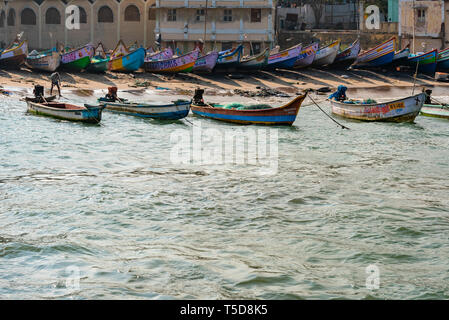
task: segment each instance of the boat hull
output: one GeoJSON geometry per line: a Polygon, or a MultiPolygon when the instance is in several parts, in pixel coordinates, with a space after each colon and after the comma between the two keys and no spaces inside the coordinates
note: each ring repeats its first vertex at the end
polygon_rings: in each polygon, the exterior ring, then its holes
{"type": "Polygon", "coordinates": [[[199,116],[222,121],[234,123],[247,124],[279,125],[292,125],[296,118],[301,105],[306,95],[302,95],[297,97],[285,105],[277,108],[254,110],[236,110],[213,107],[209,105],[196,105],[192,104],[191,108],[193,113],[199,116]]]}
{"type": "Polygon", "coordinates": [[[38,115],[41,115],[64,120],[74,121],[88,123],[98,123],[101,121],[102,111],[105,108],[101,106],[88,108],[84,107],[79,107],[76,109],[64,109],[53,107],[51,107],[52,103],[46,105],[28,101],[27,104],[28,108],[28,112],[38,115]]]}
{"type": "Polygon", "coordinates": [[[49,72],[53,72],[59,68],[60,64],[60,55],[57,51],[53,51],[51,52],[42,54],[35,57],[33,56],[28,56],[26,60],[26,65],[35,70],[37,70],[49,72]]]}
{"type": "Polygon", "coordinates": [[[294,68],[297,69],[304,68],[311,65],[315,59],[316,53],[318,50],[318,43],[313,43],[313,44],[307,47],[303,50],[300,53],[300,54],[294,64],[294,68]]]}
{"type": "Polygon", "coordinates": [[[268,57],[268,62],[264,69],[271,70],[278,68],[281,69],[291,69],[294,65],[300,54],[302,49],[302,47],[300,44],[285,50],[279,52],[274,54],[270,54],[269,59],[268,57]]]}
{"type": "Polygon", "coordinates": [[[108,69],[108,67],[109,59],[92,59],[91,62],[87,68],[87,71],[95,73],[102,73],[107,71],[108,69]]]}
{"type": "Polygon", "coordinates": [[[105,106],[107,110],[114,112],[146,118],[149,118],[165,120],[176,120],[184,118],[187,116],[190,110],[190,101],[185,101],[185,102],[162,105],[141,104],[133,103],[104,102],[100,102],[101,105],[105,106]]]}
{"type": "Polygon", "coordinates": [[[215,52],[208,53],[208,54],[198,58],[195,62],[195,63],[192,69],[192,72],[212,72],[217,62],[218,54],[218,52],[213,51],[215,52]]]}
{"type": "Polygon", "coordinates": [[[420,93],[420,94],[402,99],[383,103],[369,104],[356,104],[344,103],[331,100],[332,113],[339,116],[352,119],[368,121],[378,121],[401,122],[413,122],[415,118],[419,113],[422,107],[426,97],[425,93],[420,93]]]}
{"type": "Polygon", "coordinates": [[[94,48],[91,44],[86,46],[61,55],[61,67],[67,69],[76,71],[80,71],[85,69],[89,65],[94,53],[94,48]]]}
{"type": "Polygon", "coordinates": [[[314,60],[312,64],[314,66],[323,66],[332,64],[336,58],[337,55],[339,50],[340,45],[340,41],[336,41],[331,44],[325,47],[318,50],[315,56],[314,60]]]}
{"type": "Polygon", "coordinates": [[[269,53],[269,49],[266,49],[265,51],[258,55],[253,57],[251,57],[245,60],[242,59],[240,64],[240,68],[244,70],[257,70],[261,69],[265,66],[267,65],[268,61],[269,53]]]}
{"type": "Polygon", "coordinates": [[[146,61],[144,65],[145,67],[145,71],[153,73],[186,73],[192,71],[199,54],[199,50],[194,50],[194,51],[179,57],[164,60],[146,61]]]}
{"type": "Polygon", "coordinates": [[[408,63],[412,68],[416,68],[416,67],[418,63],[418,72],[432,75],[435,73],[437,65],[437,51],[436,49],[421,55],[415,56],[411,58],[408,59],[408,63]]]}
{"type": "Polygon", "coordinates": [[[357,59],[352,66],[354,68],[374,68],[384,66],[392,63],[395,53],[395,36],[381,44],[358,55],[357,59]]]}
{"type": "Polygon", "coordinates": [[[357,39],[350,47],[338,53],[331,67],[343,69],[342,68],[346,69],[347,68],[355,62],[357,58],[361,48],[360,47],[360,41],[357,39]]]}
{"type": "Polygon", "coordinates": [[[243,47],[244,46],[240,45],[234,49],[229,51],[219,52],[215,68],[215,71],[224,71],[238,67],[240,65],[240,61],[243,50],[243,47]]]}
{"type": "Polygon", "coordinates": [[[27,41],[24,41],[17,46],[17,47],[9,49],[7,49],[0,53],[0,67],[3,68],[18,68],[25,63],[27,55],[28,55],[28,45],[27,41]]]}
{"type": "Polygon", "coordinates": [[[421,115],[429,117],[433,117],[440,118],[449,119],[449,108],[443,108],[442,106],[438,105],[434,105],[424,104],[420,112],[421,115]]]}
{"type": "Polygon", "coordinates": [[[131,72],[136,71],[143,66],[146,52],[144,48],[140,48],[138,49],[118,58],[112,59],[108,62],[108,70],[118,72],[131,72]]]}

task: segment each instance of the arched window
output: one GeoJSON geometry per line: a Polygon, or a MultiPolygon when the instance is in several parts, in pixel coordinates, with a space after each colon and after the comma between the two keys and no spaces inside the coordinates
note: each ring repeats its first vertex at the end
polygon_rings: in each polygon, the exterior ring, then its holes
{"type": "Polygon", "coordinates": [[[61,17],[59,11],[55,8],[51,7],[53,8],[49,8],[46,12],[46,24],[61,24],[61,17]]]}
{"type": "Polygon", "coordinates": [[[149,20],[156,20],[156,10],[153,8],[149,8],[149,15],[148,13],[149,20]]]}
{"type": "Polygon", "coordinates": [[[25,8],[21,13],[21,24],[24,25],[36,25],[36,15],[33,10],[29,8],[25,8]]]}
{"type": "Polygon", "coordinates": [[[113,13],[111,9],[107,6],[103,6],[99,9],[98,14],[98,22],[101,23],[113,23],[113,13]]]}
{"type": "Polygon", "coordinates": [[[15,20],[16,16],[15,11],[14,9],[10,9],[8,15],[7,22],[8,26],[15,26],[15,20]]]}
{"type": "Polygon", "coordinates": [[[140,21],[140,13],[138,8],[134,5],[129,5],[125,10],[125,21],[140,21]]]}
{"type": "Polygon", "coordinates": [[[2,10],[0,14],[0,28],[3,28],[5,26],[5,22],[6,16],[4,11],[2,10]]]}
{"type": "Polygon", "coordinates": [[[80,11],[80,23],[85,24],[87,23],[87,16],[86,12],[84,8],[80,6],[78,6],[80,11]]]}

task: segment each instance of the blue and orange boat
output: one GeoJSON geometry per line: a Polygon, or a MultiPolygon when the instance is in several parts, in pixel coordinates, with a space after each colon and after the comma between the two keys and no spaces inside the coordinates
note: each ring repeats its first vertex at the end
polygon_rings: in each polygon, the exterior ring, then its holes
{"type": "Polygon", "coordinates": [[[408,63],[412,68],[416,68],[417,66],[418,72],[427,74],[434,75],[436,70],[437,64],[437,49],[434,49],[426,53],[413,55],[410,55],[408,59],[408,63]]]}
{"type": "Polygon", "coordinates": [[[112,71],[125,72],[132,72],[137,70],[143,66],[146,53],[146,50],[143,48],[139,48],[131,52],[120,39],[119,43],[111,55],[108,64],[108,70],[112,71]]]}
{"type": "Polygon", "coordinates": [[[244,105],[236,103],[232,103],[227,105],[209,104],[204,103],[202,96],[204,90],[200,89],[196,89],[191,108],[192,112],[196,115],[204,117],[228,122],[244,124],[282,125],[292,125],[296,118],[301,105],[308,93],[298,96],[283,106],[277,107],[273,107],[269,105],[244,105]]]}
{"type": "Polygon", "coordinates": [[[354,68],[366,68],[379,67],[387,65],[392,63],[395,53],[395,44],[396,38],[392,36],[392,38],[373,48],[363,52],[359,54],[355,63],[351,66],[354,68]]]}

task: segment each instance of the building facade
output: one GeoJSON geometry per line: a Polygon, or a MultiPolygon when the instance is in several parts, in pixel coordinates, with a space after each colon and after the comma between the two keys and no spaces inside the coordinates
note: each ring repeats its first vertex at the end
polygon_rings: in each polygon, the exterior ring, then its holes
{"type": "Polygon", "coordinates": [[[264,48],[273,46],[274,37],[274,23],[275,17],[274,4],[273,0],[156,0],[156,22],[155,33],[160,35],[163,46],[178,48],[184,52],[190,51],[200,42],[204,42],[203,46],[207,51],[212,49],[221,50],[226,50],[240,43],[244,43],[245,54],[261,52],[264,48]]]}
{"type": "Polygon", "coordinates": [[[28,40],[30,48],[37,49],[47,49],[55,46],[56,42],[63,43],[68,46],[74,47],[86,44],[102,42],[107,49],[113,49],[120,39],[129,44],[136,42],[144,47],[153,46],[155,39],[155,0],[46,0],[0,0],[0,41],[7,44],[13,40],[17,34],[23,32],[23,38],[28,40]],[[71,5],[77,5],[80,10],[80,29],[67,29],[66,20],[70,14],[66,14],[66,8],[71,5]]]}

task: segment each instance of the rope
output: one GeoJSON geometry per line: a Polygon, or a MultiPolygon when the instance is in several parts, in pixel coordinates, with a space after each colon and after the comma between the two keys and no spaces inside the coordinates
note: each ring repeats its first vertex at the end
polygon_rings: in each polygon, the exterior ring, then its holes
{"type": "Polygon", "coordinates": [[[343,125],[338,122],[328,114],[313,100],[311,96],[309,96],[309,97],[316,106],[328,117],[343,129],[347,129],[349,130],[351,129],[343,125]]]}

